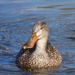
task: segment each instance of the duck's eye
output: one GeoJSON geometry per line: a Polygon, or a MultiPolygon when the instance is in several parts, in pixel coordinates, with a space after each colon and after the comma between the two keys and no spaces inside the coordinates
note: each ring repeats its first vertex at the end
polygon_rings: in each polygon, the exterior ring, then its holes
{"type": "Polygon", "coordinates": [[[41,29],[45,28],[43,27],[39,28],[41,29]]]}

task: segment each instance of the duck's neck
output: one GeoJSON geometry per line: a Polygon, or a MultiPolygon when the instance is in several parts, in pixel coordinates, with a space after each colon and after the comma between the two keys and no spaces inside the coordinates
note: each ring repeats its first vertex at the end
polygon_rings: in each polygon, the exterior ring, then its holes
{"type": "Polygon", "coordinates": [[[36,51],[39,52],[44,52],[46,48],[47,43],[47,39],[49,38],[45,37],[37,41],[36,46],[36,51]]]}

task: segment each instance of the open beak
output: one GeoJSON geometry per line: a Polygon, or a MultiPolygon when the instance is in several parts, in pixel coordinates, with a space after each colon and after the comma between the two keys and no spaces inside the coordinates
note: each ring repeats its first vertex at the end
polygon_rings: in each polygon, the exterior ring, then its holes
{"type": "Polygon", "coordinates": [[[23,49],[32,48],[33,48],[35,44],[38,39],[38,35],[37,37],[36,32],[33,32],[32,35],[26,44],[23,45],[23,49]]]}

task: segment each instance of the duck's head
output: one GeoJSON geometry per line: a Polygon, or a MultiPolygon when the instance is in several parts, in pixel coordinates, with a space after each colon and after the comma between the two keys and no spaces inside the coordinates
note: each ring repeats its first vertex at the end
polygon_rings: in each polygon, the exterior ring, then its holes
{"type": "Polygon", "coordinates": [[[33,48],[34,44],[39,40],[40,40],[44,38],[48,39],[48,36],[49,30],[47,25],[46,22],[40,21],[36,23],[35,23],[33,28],[31,37],[30,38],[26,44],[24,44],[23,49],[29,48],[33,48]]]}

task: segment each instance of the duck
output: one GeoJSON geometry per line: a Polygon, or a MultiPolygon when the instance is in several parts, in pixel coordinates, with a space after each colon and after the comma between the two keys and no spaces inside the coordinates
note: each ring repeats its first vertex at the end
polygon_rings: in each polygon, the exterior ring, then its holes
{"type": "Polygon", "coordinates": [[[35,23],[34,23],[31,36],[27,42],[23,45],[21,50],[20,51],[17,56],[17,61],[18,67],[22,69],[22,70],[29,71],[42,71],[49,70],[53,70],[57,69],[60,65],[62,61],[62,57],[58,50],[50,43],[48,41],[49,29],[47,23],[43,21],[39,21],[35,23]]]}

